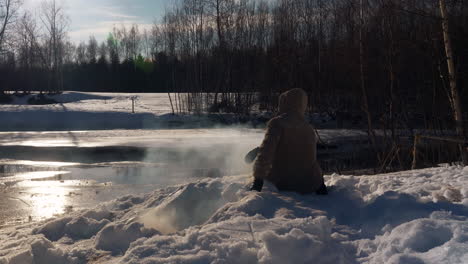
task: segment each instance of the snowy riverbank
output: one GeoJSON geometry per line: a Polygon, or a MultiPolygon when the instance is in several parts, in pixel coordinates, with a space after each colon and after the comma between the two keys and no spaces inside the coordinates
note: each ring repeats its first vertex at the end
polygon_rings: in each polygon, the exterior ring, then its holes
{"type": "Polygon", "coordinates": [[[126,196],[104,204],[91,210],[83,210],[44,222],[7,228],[0,231],[0,263],[311,263],[412,263],[441,263],[460,264],[468,262],[468,167],[446,167],[362,177],[333,175],[325,177],[332,191],[329,196],[302,196],[292,193],[277,193],[271,185],[262,193],[246,192],[247,176],[237,176],[201,180],[197,182],[158,190],[141,196],[126,196]]]}

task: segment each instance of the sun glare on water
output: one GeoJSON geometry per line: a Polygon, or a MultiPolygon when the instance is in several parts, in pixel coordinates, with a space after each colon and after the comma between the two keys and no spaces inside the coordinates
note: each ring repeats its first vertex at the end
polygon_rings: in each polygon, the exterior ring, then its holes
{"type": "Polygon", "coordinates": [[[69,188],[62,186],[58,183],[54,181],[44,181],[42,182],[33,182],[30,191],[31,195],[30,204],[31,213],[30,214],[33,219],[38,220],[46,219],[66,212],[66,206],[69,192],[69,188]]]}
{"type": "Polygon", "coordinates": [[[73,147],[77,145],[77,143],[75,143],[70,139],[55,139],[47,140],[41,139],[39,140],[31,140],[13,141],[6,143],[2,144],[5,146],[21,146],[40,147],[73,147]]]}
{"type": "Polygon", "coordinates": [[[29,215],[29,220],[43,220],[67,212],[67,203],[69,205],[70,193],[72,193],[73,187],[69,181],[63,181],[62,177],[70,172],[65,171],[34,171],[15,174],[14,176],[4,177],[0,177],[0,184],[4,184],[6,186],[12,186],[11,188],[24,191],[14,192],[9,192],[5,194],[7,198],[17,201],[17,205],[19,210],[23,211],[29,215]]]}

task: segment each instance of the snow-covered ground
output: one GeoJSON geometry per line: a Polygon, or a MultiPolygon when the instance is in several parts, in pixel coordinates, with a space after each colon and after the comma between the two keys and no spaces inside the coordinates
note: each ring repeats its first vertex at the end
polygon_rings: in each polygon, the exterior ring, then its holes
{"type": "MultiPolygon", "coordinates": [[[[241,128],[199,129],[214,126],[204,116],[173,116],[167,94],[140,94],[133,114],[130,94],[66,92],[53,98],[60,104],[36,106],[26,104],[27,97],[16,98],[13,104],[0,106],[0,150],[0,208],[7,208],[20,217],[19,224],[0,226],[0,264],[9,263],[219,263],[353,263],[428,264],[433,263],[468,264],[468,167],[444,167],[371,176],[328,175],[325,182],[330,188],[330,195],[324,196],[279,193],[269,184],[262,193],[248,192],[249,175],[212,178],[188,177],[167,169],[167,164],[160,164],[162,150],[177,149],[174,167],[179,170],[214,163],[222,167],[229,164],[233,175],[247,168],[241,158],[250,148],[258,146],[263,136],[263,130],[241,128]],[[88,149],[128,147],[146,150],[143,160],[88,164],[76,163],[72,160],[47,160],[46,153],[90,153],[88,149]],[[26,151],[38,156],[31,161],[12,160],[13,151],[26,151]],[[172,130],[167,127],[192,128],[172,130]],[[20,171],[25,168],[34,168],[29,171],[20,171]]],[[[345,148],[350,152],[367,134],[354,130],[320,130],[322,139],[333,144],[350,143],[345,148]]],[[[1,210],[0,225],[6,212],[1,210]]],[[[320,120],[321,116],[311,117],[320,120]]]]}
{"type": "MultiPolygon", "coordinates": [[[[129,94],[123,93],[93,93],[68,91],[58,95],[48,96],[59,103],[46,105],[30,105],[26,102],[32,95],[20,97],[15,97],[11,104],[0,104],[0,121],[2,122],[1,131],[56,130],[120,129],[150,129],[170,127],[211,127],[225,123],[229,124],[240,123],[239,117],[231,114],[213,115],[173,115],[168,94],[162,93],[129,94]],[[133,108],[132,103],[133,97],[137,98],[133,108]]],[[[177,107],[174,105],[176,113],[177,107]]],[[[172,93],[172,101],[174,96],[172,93]]]]}
{"type": "Polygon", "coordinates": [[[412,264],[429,263],[468,264],[468,167],[442,167],[421,170],[371,176],[348,176],[336,175],[326,176],[326,182],[332,192],[327,196],[303,196],[293,193],[279,193],[269,184],[263,193],[247,192],[248,176],[236,176],[201,180],[188,184],[160,189],[151,193],[135,196],[125,196],[92,209],[75,212],[44,222],[6,228],[0,231],[0,263],[334,263],[391,263],[412,264]]]}
{"type": "Polygon", "coordinates": [[[59,112],[63,111],[74,112],[103,112],[126,113],[132,113],[132,98],[136,96],[135,113],[142,113],[163,114],[171,112],[171,106],[167,93],[147,93],[143,94],[117,93],[103,93],[81,92],[67,91],[60,94],[47,96],[58,102],[58,104],[42,105],[29,105],[27,102],[31,95],[19,97],[14,97],[12,104],[6,104],[1,106],[2,111],[17,112],[33,111],[37,112],[44,111],[59,112]]]}
{"type": "Polygon", "coordinates": [[[142,128],[156,126],[156,117],[171,112],[171,108],[166,94],[147,94],[140,96],[135,106],[135,113],[132,113],[132,94],[114,93],[93,93],[71,92],[65,92],[51,97],[56,101],[60,103],[56,104],[44,105],[30,105],[26,103],[30,96],[16,97],[12,104],[0,105],[0,120],[2,124],[1,130],[5,131],[28,130],[66,130],[89,129],[142,128]]]}
{"type": "MultiPolygon", "coordinates": [[[[173,109],[177,113],[177,106],[175,100],[175,94],[171,94],[172,104],[167,93],[150,93],[140,94],[118,93],[100,93],[67,91],[59,95],[46,95],[56,101],[56,104],[42,105],[28,105],[28,99],[36,95],[28,95],[20,97],[15,96],[11,104],[0,104],[0,120],[2,124],[0,131],[28,131],[41,130],[45,131],[56,130],[137,129],[179,128],[184,127],[194,128],[223,126],[235,124],[262,126],[271,117],[271,113],[255,113],[254,116],[246,117],[228,113],[195,115],[189,114],[181,114],[173,115],[173,109]],[[132,106],[132,98],[136,98],[134,106],[132,106]]],[[[317,123],[325,123],[330,121],[330,117],[326,114],[314,114],[309,117],[317,123]]],[[[182,94],[181,99],[186,95],[182,94]]]]}

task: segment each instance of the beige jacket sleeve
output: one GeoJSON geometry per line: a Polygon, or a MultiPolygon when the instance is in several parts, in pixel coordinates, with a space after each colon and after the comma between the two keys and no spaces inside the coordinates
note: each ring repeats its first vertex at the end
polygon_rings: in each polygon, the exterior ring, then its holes
{"type": "Polygon", "coordinates": [[[265,137],[260,147],[260,149],[254,164],[253,173],[254,178],[261,179],[266,179],[270,172],[274,158],[275,158],[277,146],[280,140],[281,135],[282,131],[280,124],[277,120],[271,120],[268,124],[266,132],[265,137]]]}

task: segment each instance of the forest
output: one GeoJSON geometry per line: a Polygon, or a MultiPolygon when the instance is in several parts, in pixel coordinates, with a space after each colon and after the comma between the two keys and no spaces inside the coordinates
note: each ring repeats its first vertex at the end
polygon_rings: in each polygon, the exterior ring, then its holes
{"type": "Polygon", "coordinates": [[[99,42],[91,35],[88,42],[72,43],[67,35],[69,22],[66,11],[56,0],[43,2],[38,13],[20,9],[20,0],[0,0],[0,73],[0,94],[33,92],[56,93],[66,90],[106,92],[156,92],[189,93],[188,97],[178,103],[178,112],[222,112],[249,113],[256,102],[260,101],[262,109],[275,110],[278,93],[296,87],[304,88],[310,95],[310,111],[354,120],[379,128],[417,128],[443,129],[455,127],[456,100],[461,107],[458,118],[460,126],[467,126],[461,121],[468,110],[468,26],[468,1],[403,0],[176,0],[162,18],[156,19],[151,28],[134,25],[115,25],[105,41],[99,42]],[[448,66],[444,32],[450,37],[452,72],[448,66]],[[453,99],[453,84],[458,92],[457,100],[453,99]],[[446,18],[441,15],[441,2],[446,10],[446,18]],[[445,25],[450,25],[450,31],[444,31],[445,25]]]}

